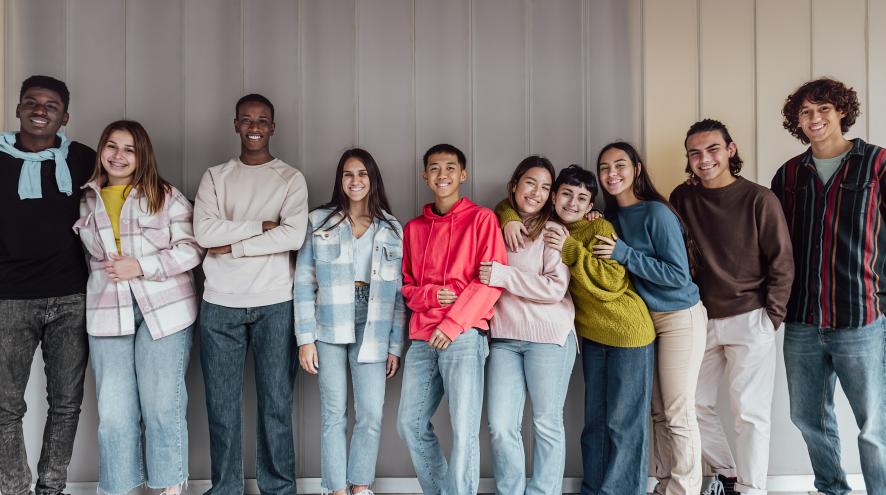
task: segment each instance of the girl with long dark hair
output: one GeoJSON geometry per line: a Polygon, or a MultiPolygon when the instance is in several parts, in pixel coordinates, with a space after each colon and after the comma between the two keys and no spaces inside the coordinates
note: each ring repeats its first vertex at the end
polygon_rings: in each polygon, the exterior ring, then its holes
{"type": "Polygon", "coordinates": [[[606,204],[605,215],[615,224],[618,235],[610,237],[598,236],[600,243],[593,248],[594,255],[604,259],[614,259],[626,267],[638,292],[648,306],[656,332],[656,368],[653,383],[652,411],[654,440],[654,471],[658,481],[654,494],[697,494],[701,488],[701,446],[695,411],[695,392],[700,367],[705,348],[707,315],[691,276],[690,261],[691,243],[687,243],[682,221],[665,199],[655,188],[636,149],[626,142],[614,142],[603,147],[598,155],[597,168],[606,204]]]}
{"type": "Polygon", "coordinates": [[[319,377],[322,418],[321,447],[322,486],[336,495],[371,495],[379,446],[386,378],[392,378],[399,369],[405,319],[405,309],[400,289],[402,284],[402,227],[391,214],[379,168],[371,155],[363,149],[356,148],[345,151],[338,162],[331,201],[310,212],[307,237],[298,255],[294,285],[296,338],[299,346],[299,363],[304,370],[319,377]],[[353,383],[356,418],[348,452],[347,427],[348,369],[353,383]]]}

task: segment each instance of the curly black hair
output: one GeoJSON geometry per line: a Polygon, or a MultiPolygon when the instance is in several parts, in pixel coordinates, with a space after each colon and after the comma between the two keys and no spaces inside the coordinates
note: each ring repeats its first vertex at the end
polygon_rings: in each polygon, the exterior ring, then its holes
{"type": "Polygon", "coordinates": [[[803,132],[799,125],[799,113],[803,102],[807,100],[813,103],[832,103],[836,109],[844,114],[840,121],[842,133],[846,133],[855,122],[860,113],[860,106],[856,91],[852,88],[837,80],[826,77],[807,82],[786,98],[782,111],[783,119],[783,127],[804,144],[808,144],[809,140],[803,132]]]}

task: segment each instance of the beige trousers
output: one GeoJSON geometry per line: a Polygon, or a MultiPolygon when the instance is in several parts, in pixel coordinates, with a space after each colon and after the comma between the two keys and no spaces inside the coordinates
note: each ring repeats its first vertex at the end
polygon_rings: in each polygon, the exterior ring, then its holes
{"type": "Polygon", "coordinates": [[[776,346],[775,329],[765,309],[761,308],[727,318],[709,319],[706,349],[700,372],[696,400],[696,410],[701,434],[703,458],[717,474],[737,478],[736,490],[751,495],[766,495],[770,439],[770,419],[776,367],[776,346]],[[731,410],[735,419],[736,444],[734,458],[729,446],[716,407],[719,387],[724,374],[727,378],[731,410]]]}
{"type": "Polygon", "coordinates": [[[656,367],[653,385],[652,412],[654,442],[653,459],[654,474],[658,480],[654,493],[658,495],[695,495],[700,493],[702,480],[701,455],[701,444],[695,408],[695,396],[701,363],[705,352],[707,319],[707,311],[700,302],[690,308],[681,311],[651,313],[657,336],[656,343],[656,367]]]}

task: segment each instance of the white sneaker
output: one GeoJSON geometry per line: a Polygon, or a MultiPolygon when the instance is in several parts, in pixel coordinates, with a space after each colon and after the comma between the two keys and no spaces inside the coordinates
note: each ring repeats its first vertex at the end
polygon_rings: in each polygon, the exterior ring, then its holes
{"type": "Polygon", "coordinates": [[[701,493],[701,495],[724,495],[725,491],[724,487],[721,481],[716,477],[715,477],[706,490],[701,493]]]}
{"type": "Polygon", "coordinates": [[[361,491],[356,493],[352,493],[352,495],[374,495],[374,492],[367,488],[362,490],[361,491]]]}

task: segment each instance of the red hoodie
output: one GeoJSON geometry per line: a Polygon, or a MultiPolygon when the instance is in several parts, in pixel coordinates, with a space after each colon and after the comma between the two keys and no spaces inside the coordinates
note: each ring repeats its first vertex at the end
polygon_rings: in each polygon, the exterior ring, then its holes
{"type": "Polygon", "coordinates": [[[460,198],[444,216],[433,212],[433,203],[424,206],[423,214],[409,222],[404,228],[403,283],[402,292],[407,306],[413,311],[409,326],[409,339],[428,341],[438,326],[453,342],[462,332],[470,328],[489,329],[488,321],[493,315],[493,307],[503,289],[488,286],[478,281],[480,261],[494,261],[507,264],[506,250],[497,218],[491,210],[477,205],[466,198],[460,198]],[[457,295],[456,302],[446,307],[441,307],[437,298],[437,290],[446,287],[457,295]]]}

